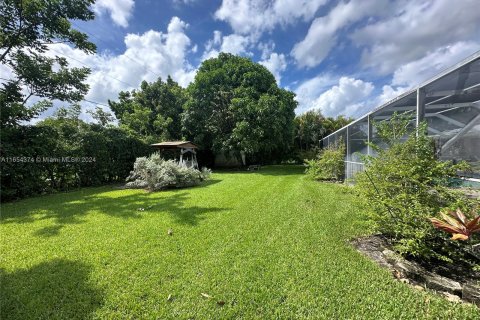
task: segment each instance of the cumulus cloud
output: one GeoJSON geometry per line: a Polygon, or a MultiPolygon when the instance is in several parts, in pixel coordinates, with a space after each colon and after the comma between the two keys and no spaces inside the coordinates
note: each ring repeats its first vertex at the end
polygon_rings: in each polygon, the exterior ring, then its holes
{"type": "Polygon", "coordinates": [[[423,57],[417,60],[404,64],[394,71],[391,83],[383,86],[382,91],[376,98],[372,100],[372,106],[379,106],[416,87],[442,71],[454,65],[478,50],[480,44],[473,42],[457,42],[455,44],[435,49],[428,53],[423,57]]]}
{"type": "Polygon", "coordinates": [[[309,110],[319,109],[325,116],[336,116],[341,114],[348,116],[357,115],[366,111],[364,109],[368,107],[366,102],[374,89],[374,85],[370,82],[366,82],[362,80],[349,77],[341,77],[337,83],[315,97],[313,92],[316,85],[324,87],[333,80],[328,76],[319,76],[304,83],[295,90],[299,104],[299,108],[296,113],[302,113],[309,110]]]}
{"type": "MultiPolygon", "coordinates": [[[[182,86],[187,86],[193,79],[197,69],[188,63],[186,55],[192,46],[191,41],[184,31],[189,26],[177,17],[173,17],[168,26],[166,33],[158,31],[150,30],[142,34],[127,34],[124,40],[126,48],[125,52],[119,55],[114,55],[107,53],[88,55],[80,50],[72,48],[65,44],[59,44],[51,45],[51,49],[47,54],[66,57],[72,67],[82,67],[87,66],[93,69],[88,77],[86,82],[91,87],[85,99],[105,104],[110,100],[116,99],[120,91],[138,88],[142,80],[153,81],[160,76],[164,79],[169,75],[182,86]]],[[[84,114],[84,118],[90,117],[84,114]]]]}
{"type": "Polygon", "coordinates": [[[287,65],[286,61],[285,56],[284,54],[272,53],[270,53],[269,57],[259,62],[259,63],[263,65],[274,75],[276,80],[278,84],[280,84],[281,78],[281,73],[286,69],[287,65]]]}
{"type": "Polygon", "coordinates": [[[382,91],[373,101],[373,107],[377,107],[393,99],[406,92],[409,88],[407,87],[394,87],[390,85],[385,85],[382,87],[382,91]]]}
{"type": "Polygon", "coordinates": [[[331,75],[326,74],[322,74],[307,80],[303,82],[297,87],[295,91],[296,95],[296,99],[299,103],[299,107],[297,111],[300,113],[306,111],[312,106],[315,99],[334,85],[338,83],[338,78],[331,75]]]}
{"type": "Polygon", "coordinates": [[[95,12],[100,15],[106,12],[109,14],[114,23],[120,26],[124,27],[128,27],[128,22],[132,15],[134,6],[134,0],[97,0],[93,6],[95,12]]]}
{"type": "Polygon", "coordinates": [[[237,55],[246,55],[251,56],[252,54],[248,49],[252,43],[252,39],[248,36],[244,36],[236,34],[232,34],[225,36],[223,36],[221,31],[215,30],[213,34],[213,39],[208,40],[205,46],[205,50],[202,56],[202,60],[216,57],[221,52],[229,53],[237,55]]]}
{"type": "Polygon", "coordinates": [[[477,0],[458,1],[454,3],[448,0],[424,1],[405,0],[391,5],[390,14],[385,18],[369,24],[356,30],[351,37],[356,44],[365,47],[362,56],[362,65],[382,75],[391,73],[404,64],[420,59],[437,48],[448,46],[460,41],[480,41],[480,35],[480,13],[477,0]]]}
{"type": "Polygon", "coordinates": [[[223,0],[221,7],[215,13],[215,17],[220,20],[228,22],[236,34],[251,34],[257,36],[266,31],[270,31],[278,25],[285,27],[292,24],[300,19],[307,21],[313,18],[318,9],[328,1],[326,0],[276,0],[272,1],[266,0],[223,0]]]}
{"type": "Polygon", "coordinates": [[[353,0],[349,2],[341,2],[326,15],[315,19],[312,23],[305,38],[301,41],[296,43],[291,53],[300,67],[314,67],[321,63],[327,56],[331,49],[336,45],[338,34],[342,29],[363,18],[371,14],[378,15],[383,14],[387,7],[388,0],[353,0]]]}
{"type": "Polygon", "coordinates": [[[461,60],[474,53],[480,48],[480,43],[472,42],[457,42],[457,43],[438,48],[429,52],[423,57],[417,60],[405,64],[399,67],[393,74],[392,85],[399,86],[406,86],[411,88],[420,84],[447,68],[461,61],[461,60]]]}

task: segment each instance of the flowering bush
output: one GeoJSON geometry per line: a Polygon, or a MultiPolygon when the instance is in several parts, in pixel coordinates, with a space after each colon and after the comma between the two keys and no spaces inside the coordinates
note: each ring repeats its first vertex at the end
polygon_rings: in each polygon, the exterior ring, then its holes
{"type": "Polygon", "coordinates": [[[164,160],[157,152],[147,157],[141,157],[136,159],[133,170],[126,180],[127,182],[126,187],[131,188],[142,188],[154,191],[170,188],[178,188],[194,186],[208,179],[211,173],[209,169],[202,169],[202,171],[192,168],[188,168],[180,165],[176,162],[172,160],[164,160]]]}

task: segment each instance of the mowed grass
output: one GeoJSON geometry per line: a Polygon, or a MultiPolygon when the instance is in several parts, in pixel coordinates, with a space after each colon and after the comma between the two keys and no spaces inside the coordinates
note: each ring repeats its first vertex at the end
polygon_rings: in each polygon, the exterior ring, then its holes
{"type": "Polygon", "coordinates": [[[69,193],[34,198],[1,206],[1,319],[73,319],[77,318],[118,319],[420,319],[479,319],[479,309],[473,306],[451,303],[436,295],[416,290],[393,279],[391,275],[354,250],[348,240],[366,232],[362,211],[346,188],[335,184],[322,184],[306,179],[300,167],[280,167],[272,166],[253,172],[217,172],[207,184],[193,188],[150,193],[140,190],[123,190],[113,187],[91,188],[69,193]],[[167,235],[168,228],[173,230],[173,235],[167,235]]]}

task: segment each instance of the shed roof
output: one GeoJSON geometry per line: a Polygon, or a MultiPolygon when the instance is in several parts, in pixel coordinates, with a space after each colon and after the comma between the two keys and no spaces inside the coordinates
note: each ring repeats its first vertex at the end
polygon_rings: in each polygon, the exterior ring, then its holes
{"type": "Polygon", "coordinates": [[[164,141],[166,142],[154,143],[156,144],[151,144],[151,146],[161,148],[167,149],[178,148],[191,148],[196,149],[199,147],[189,141],[164,141]]]}

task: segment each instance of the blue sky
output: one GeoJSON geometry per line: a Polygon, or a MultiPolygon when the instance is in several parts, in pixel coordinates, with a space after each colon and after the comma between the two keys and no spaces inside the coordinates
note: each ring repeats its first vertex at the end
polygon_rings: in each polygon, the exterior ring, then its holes
{"type": "MultiPolygon", "coordinates": [[[[116,98],[119,91],[137,87],[142,80],[153,81],[160,75],[163,79],[169,74],[184,87],[193,80],[196,70],[202,61],[223,51],[246,56],[266,66],[275,76],[280,86],[296,92],[298,104],[297,114],[313,109],[319,109],[327,116],[347,115],[357,117],[463,59],[480,49],[480,13],[478,0],[437,1],[401,0],[345,0],[341,1],[321,0],[278,0],[274,1],[234,0],[213,1],[191,0],[98,0],[94,6],[97,16],[93,22],[73,22],[80,29],[92,35],[90,39],[98,45],[98,54],[88,56],[63,44],[55,45],[53,54],[68,56],[73,66],[89,65],[93,70],[88,82],[91,88],[86,98],[101,103],[116,98]]],[[[85,109],[94,107],[86,102],[85,109]]]]}

